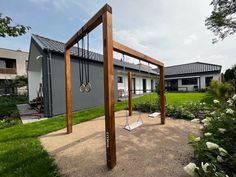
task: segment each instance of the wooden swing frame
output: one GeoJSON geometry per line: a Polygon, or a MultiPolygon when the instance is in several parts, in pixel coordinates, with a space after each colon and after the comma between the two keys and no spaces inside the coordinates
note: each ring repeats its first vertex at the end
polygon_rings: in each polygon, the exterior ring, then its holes
{"type": "MultiPolygon", "coordinates": [[[[112,9],[107,3],[78,31],[71,37],[65,45],[65,70],[66,92],[66,105],[67,127],[67,134],[72,133],[72,97],[71,78],[71,74],[70,49],[81,39],[88,33],[95,29],[98,25],[103,24],[103,54],[104,76],[104,85],[105,119],[105,129],[106,149],[106,153],[107,165],[108,169],[114,168],[116,164],[116,150],[115,127],[114,104],[114,74],[113,55],[113,51],[115,51],[150,63],[159,67],[160,73],[160,88],[161,120],[161,124],[165,124],[165,111],[164,88],[164,64],[161,62],[139,52],[132,49],[113,40],[112,29],[112,9]]],[[[132,101],[131,103],[128,109],[132,109],[132,101]]]]}

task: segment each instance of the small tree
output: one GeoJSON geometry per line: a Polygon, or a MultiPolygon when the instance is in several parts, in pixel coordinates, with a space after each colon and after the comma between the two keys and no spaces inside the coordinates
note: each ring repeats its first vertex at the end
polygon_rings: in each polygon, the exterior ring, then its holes
{"type": "Polygon", "coordinates": [[[1,12],[0,14],[0,37],[6,37],[7,35],[13,37],[21,36],[22,35],[26,33],[30,28],[29,26],[19,25],[19,24],[14,26],[14,25],[12,26],[11,24],[13,20],[11,20],[13,19],[7,16],[4,16],[1,12]]]}
{"type": "Polygon", "coordinates": [[[21,75],[23,76],[16,76],[15,79],[11,80],[5,80],[5,84],[6,88],[11,89],[14,94],[17,94],[17,88],[21,88],[22,87],[27,86],[28,82],[26,75],[21,75]]]}
{"type": "Polygon", "coordinates": [[[228,99],[228,98],[232,96],[233,92],[233,86],[229,83],[222,83],[216,80],[212,80],[209,87],[208,88],[208,93],[210,93],[214,98],[219,100],[219,101],[223,102],[228,99]]]}

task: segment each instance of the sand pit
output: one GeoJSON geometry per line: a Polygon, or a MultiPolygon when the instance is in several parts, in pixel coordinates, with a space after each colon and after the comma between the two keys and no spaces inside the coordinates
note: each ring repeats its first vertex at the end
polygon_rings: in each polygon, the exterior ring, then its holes
{"type": "MultiPolygon", "coordinates": [[[[188,122],[190,121],[167,119],[165,125],[160,125],[160,118],[148,118],[147,114],[142,114],[144,125],[130,132],[124,129],[126,111],[120,111],[116,113],[116,132],[117,154],[117,166],[109,172],[106,167],[105,148],[104,117],[99,118],[73,126],[73,134],[65,135],[66,129],[64,129],[39,137],[44,147],[55,159],[56,163],[60,169],[61,173],[65,176],[76,177],[155,177],[189,177],[183,170],[183,167],[190,162],[193,154],[192,148],[188,144],[188,133],[199,134],[199,125],[188,122]]],[[[137,120],[138,113],[135,113],[130,120],[130,122],[137,120]]]]}

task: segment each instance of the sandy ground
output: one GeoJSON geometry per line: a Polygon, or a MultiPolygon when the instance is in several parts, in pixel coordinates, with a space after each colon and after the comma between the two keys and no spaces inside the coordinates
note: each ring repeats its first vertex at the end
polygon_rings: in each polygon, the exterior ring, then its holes
{"type": "MultiPolygon", "coordinates": [[[[183,171],[183,167],[190,162],[193,155],[192,149],[188,144],[188,135],[191,133],[198,135],[199,125],[193,124],[188,121],[180,120],[167,119],[165,125],[160,125],[160,118],[150,119],[146,114],[142,114],[142,118],[144,122],[142,126],[130,132],[124,129],[126,111],[121,111],[116,113],[116,131],[117,153],[117,166],[112,170],[108,171],[106,167],[105,150],[104,117],[99,118],[73,126],[73,134],[65,135],[66,129],[64,129],[39,137],[44,147],[55,159],[55,161],[64,176],[77,177],[160,177],[187,177],[188,175],[183,171]]],[[[139,113],[135,113],[130,119],[130,122],[136,121],[139,113]]]]}

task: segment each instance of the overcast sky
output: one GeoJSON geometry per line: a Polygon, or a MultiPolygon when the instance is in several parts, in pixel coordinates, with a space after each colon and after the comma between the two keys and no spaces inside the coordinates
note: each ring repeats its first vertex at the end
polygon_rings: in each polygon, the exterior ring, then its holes
{"type": "MultiPolygon", "coordinates": [[[[0,39],[0,48],[18,49],[29,51],[30,38],[32,33],[36,34],[60,41],[65,42],[94,14],[103,6],[106,2],[112,6],[113,10],[113,38],[118,41],[164,62],[166,66],[186,63],[198,61],[222,65],[224,70],[236,63],[236,35],[231,36],[215,44],[212,44],[213,35],[211,31],[207,30],[204,24],[206,18],[210,13],[213,8],[209,5],[211,0],[150,0],[146,1],[138,0],[113,0],[109,1],[97,0],[27,0],[23,1],[15,0],[1,1],[1,12],[13,18],[14,22],[31,26],[32,29],[23,37],[14,38],[8,37],[0,39]]],[[[90,35],[90,44],[92,49],[98,52],[102,52],[101,33],[101,26],[90,35]]]]}

